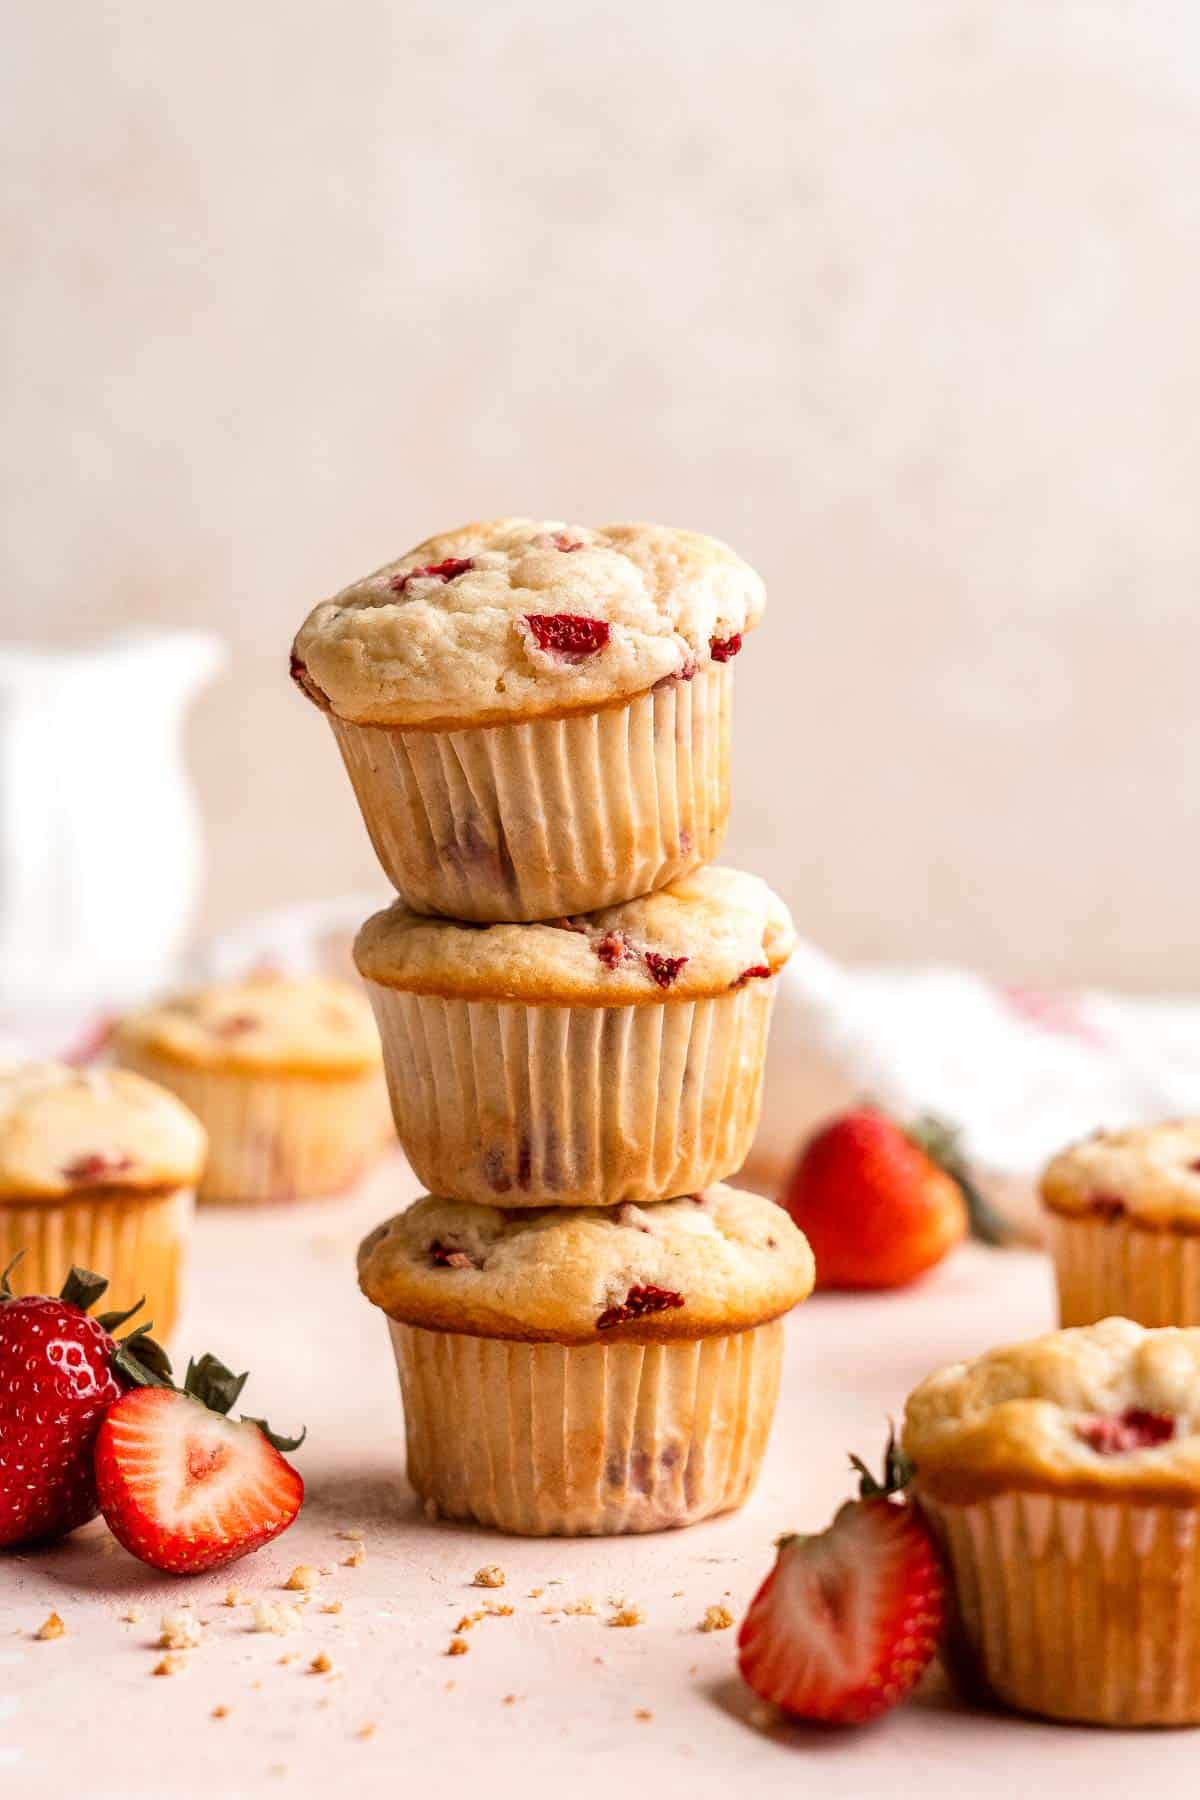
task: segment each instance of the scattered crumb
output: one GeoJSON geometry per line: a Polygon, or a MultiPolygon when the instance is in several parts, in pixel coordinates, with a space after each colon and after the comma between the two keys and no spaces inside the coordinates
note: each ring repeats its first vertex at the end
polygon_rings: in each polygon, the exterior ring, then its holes
{"type": "Polygon", "coordinates": [[[319,1579],[317,1570],[310,1565],[295,1565],[284,1585],[286,1590],[308,1593],[317,1587],[319,1579]]]}
{"type": "Polygon", "coordinates": [[[326,1563],[319,1565],[318,1573],[323,1576],[328,1576],[334,1573],[334,1565],[326,1563]]]}
{"type": "Polygon", "coordinates": [[[368,1721],[361,1725],[355,1735],[357,1738],[364,1741],[370,1739],[375,1733],[377,1728],[376,1723],[372,1721],[368,1721]]]}
{"type": "Polygon", "coordinates": [[[309,1667],[310,1673],[325,1674],[333,1672],[334,1665],[331,1659],[325,1651],[319,1651],[311,1660],[309,1667]]]}
{"type": "Polygon", "coordinates": [[[516,1703],[518,1697],[514,1694],[510,1693],[503,1697],[503,1705],[510,1706],[516,1703]]]}
{"type": "Polygon", "coordinates": [[[157,1641],[157,1647],[175,1652],[196,1647],[201,1643],[201,1630],[198,1622],[190,1612],[181,1608],[163,1614],[160,1620],[160,1635],[157,1641]]]}
{"type": "Polygon", "coordinates": [[[715,1604],[708,1607],[698,1627],[701,1632],[711,1632],[730,1628],[734,1623],[734,1615],[724,1604],[715,1604]]]}
{"type": "Polygon", "coordinates": [[[640,1708],[635,1711],[634,1717],[637,1721],[646,1722],[653,1720],[653,1713],[649,1710],[644,1708],[640,1708]]]}
{"type": "Polygon", "coordinates": [[[231,1586],[226,1591],[223,1601],[224,1607],[233,1608],[247,1603],[249,1596],[241,1589],[235,1586],[231,1586]]]}
{"type": "Polygon", "coordinates": [[[119,1614],[119,1618],[123,1623],[136,1624],[140,1622],[143,1616],[142,1608],[132,1604],[119,1614]]]}
{"type": "Polygon", "coordinates": [[[63,1620],[56,1611],[51,1611],[43,1623],[34,1634],[35,1639],[42,1641],[48,1641],[61,1638],[66,1635],[66,1628],[63,1620]]]}
{"type": "Polygon", "coordinates": [[[479,1568],[474,1575],[471,1585],[483,1588],[496,1588],[503,1587],[506,1582],[505,1572],[499,1565],[491,1564],[479,1568]]]}
{"type": "Polygon", "coordinates": [[[483,1617],[482,1613],[475,1615],[463,1615],[459,1620],[455,1628],[455,1633],[462,1633],[472,1628],[478,1617],[483,1617]]]}
{"type": "Polygon", "coordinates": [[[357,1528],[343,1528],[338,1530],[336,1534],[338,1538],[356,1542],[362,1540],[364,1535],[363,1531],[357,1528]]]}
{"type": "Polygon", "coordinates": [[[324,1614],[339,1614],[343,1609],[343,1604],[341,1600],[333,1600],[322,1605],[320,1611],[324,1614]]]}
{"type": "Polygon", "coordinates": [[[213,1707],[210,1717],[217,1720],[226,1718],[229,1714],[229,1708],[221,1703],[213,1707]]]}
{"type": "Polygon", "coordinates": [[[671,1598],[679,1598],[684,1597],[684,1590],[675,1590],[672,1594],[671,1598]]]}
{"type": "Polygon", "coordinates": [[[280,1665],[289,1665],[297,1660],[296,1653],[291,1652],[281,1654],[277,1660],[280,1665]]]}
{"type": "Polygon", "coordinates": [[[365,1551],[360,1543],[343,1561],[343,1566],[353,1568],[362,1566],[366,1559],[365,1551]]]}
{"type": "Polygon", "coordinates": [[[529,1591],[528,1598],[541,1598],[545,1591],[545,1587],[539,1586],[529,1591]]]}
{"type": "Polygon", "coordinates": [[[456,1682],[453,1680],[449,1680],[444,1685],[444,1691],[450,1692],[454,1690],[456,1686],[456,1682]]]}
{"type": "Polygon", "coordinates": [[[469,1646],[465,1638],[456,1634],[450,1641],[446,1654],[452,1656],[459,1656],[467,1653],[469,1646]]]}
{"type": "Polygon", "coordinates": [[[641,1609],[635,1605],[622,1604],[612,1615],[608,1620],[608,1624],[613,1627],[634,1627],[643,1624],[645,1616],[641,1609]]]}
{"type": "Polygon", "coordinates": [[[561,1610],[565,1615],[580,1616],[595,1616],[596,1608],[591,1599],[585,1597],[564,1604],[561,1610]]]}
{"type": "Polygon", "coordinates": [[[296,1606],[275,1602],[268,1599],[260,1599],[254,1606],[252,1629],[256,1632],[267,1632],[283,1636],[301,1626],[303,1615],[296,1606]]]}
{"type": "Polygon", "coordinates": [[[171,1652],[161,1658],[152,1671],[153,1676],[172,1676],[181,1672],[186,1668],[186,1659],[180,1654],[171,1652]]]}

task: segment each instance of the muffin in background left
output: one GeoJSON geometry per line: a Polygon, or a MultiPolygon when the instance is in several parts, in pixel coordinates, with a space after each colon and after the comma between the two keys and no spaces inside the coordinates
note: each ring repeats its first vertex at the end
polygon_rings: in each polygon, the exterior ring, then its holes
{"type": "Polygon", "coordinates": [[[116,1311],[131,1307],[145,1295],[144,1317],[165,1338],[179,1313],[181,1284],[196,1187],[205,1162],[206,1134],[198,1119],[172,1094],[135,1072],[118,1069],[81,1070],[52,1062],[27,1062],[0,1069],[0,1268],[20,1257],[9,1278],[17,1293],[57,1293],[71,1265],[104,1270],[109,1276],[109,1300],[116,1311]]]}
{"type": "Polygon", "coordinates": [[[114,1028],[109,1049],[116,1062],[170,1088],[203,1121],[211,1150],[197,1197],[204,1202],[256,1204],[333,1196],[351,1188],[394,1138],[377,1029],[368,1002],[361,990],[328,976],[257,971],[241,979],[190,989],[123,1018],[114,1028]]]}

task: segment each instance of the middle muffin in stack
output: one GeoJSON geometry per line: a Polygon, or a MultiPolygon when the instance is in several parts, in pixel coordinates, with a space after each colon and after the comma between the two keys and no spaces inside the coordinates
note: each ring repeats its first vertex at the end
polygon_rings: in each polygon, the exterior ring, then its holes
{"type": "Polygon", "coordinates": [[[718,848],[727,809],[731,662],[764,605],[759,578],[723,544],[655,527],[579,528],[510,519],[434,539],[315,611],[295,642],[294,677],[330,718],[380,858],[402,899],[364,925],[355,952],[379,1021],[397,1134],[431,1196],[369,1236],[360,1253],[360,1285],[389,1318],[404,1393],[411,1481],[430,1510],[523,1532],[597,1532],[677,1526],[741,1503],[757,1475],[778,1387],[782,1315],[812,1288],[812,1260],[803,1237],[773,1203],[716,1185],[742,1164],[756,1125],[774,979],[794,943],[787,910],[759,879],[702,864],[718,848]]]}

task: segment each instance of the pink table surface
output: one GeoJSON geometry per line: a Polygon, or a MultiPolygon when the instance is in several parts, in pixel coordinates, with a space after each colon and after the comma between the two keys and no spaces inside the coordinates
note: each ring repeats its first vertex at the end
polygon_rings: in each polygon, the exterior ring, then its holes
{"type": "Polygon", "coordinates": [[[1013,1793],[1194,1795],[1200,1744],[1194,1733],[1105,1733],[964,1709],[935,1671],[917,1699],[868,1730],[834,1733],[762,1722],[734,1670],[734,1631],[699,1632],[706,1607],[723,1601],[740,1617],[784,1529],[820,1527],[847,1490],[846,1451],[874,1456],[908,1389],[932,1367],[1051,1323],[1051,1281],[1039,1254],[966,1248],[917,1290],[884,1298],[816,1297],[791,1317],[781,1406],[760,1488],[743,1513],[679,1533],[601,1540],[520,1540],[424,1520],[403,1481],[402,1415],[384,1327],[353,1285],[353,1248],[364,1230],[414,1195],[412,1176],[396,1157],[348,1201],[281,1212],[205,1212],[197,1227],[190,1308],[177,1342],[253,1370],[245,1402],[283,1427],[304,1419],[311,1437],[297,1458],[309,1489],[303,1515],[285,1538],[230,1570],[186,1580],[157,1577],[121,1551],[98,1522],[58,1549],[0,1559],[0,1789],[28,1800],[86,1790],[98,1800],[327,1793],[345,1781],[358,1796],[422,1792],[611,1799],[628,1793],[890,1795],[1005,1797],[1013,1793]],[[251,1610],[219,1603],[229,1585],[288,1603],[281,1586],[296,1563],[331,1566],[298,1631],[285,1638],[251,1631],[251,1610]],[[154,1678],[159,1617],[189,1599],[206,1629],[179,1675],[154,1678]],[[463,1657],[445,1655],[455,1621],[487,1600],[511,1603],[515,1614],[478,1623],[463,1657]],[[468,1585],[476,1568],[492,1561],[506,1569],[506,1588],[486,1594],[468,1585]],[[641,1607],[645,1623],[628,1630],[606,1624],[613,1600],[641,1607]],[[42,1643],[31,1635],[52,1608],[66,1621],[67,1637],[42,1643]],[[346,1568],[346,1528],[364,1532],[365,1564],[346,1568]],[[587,1596],[597,1616],[550,1614],[543,1609],[587,1596]],[[336,1675],[308,1672],[319,1649],[330,1654],[336,1675]],[[130,1605],[143,1609],[140,1623],[121,1622],[130,1605]]]}

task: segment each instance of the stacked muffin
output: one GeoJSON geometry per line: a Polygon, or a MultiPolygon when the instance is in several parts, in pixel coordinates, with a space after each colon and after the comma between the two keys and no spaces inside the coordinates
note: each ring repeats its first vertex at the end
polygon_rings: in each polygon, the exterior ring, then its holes
{"type": "Polygon", "coordinates": [[[813,1264],[805,1240],[774,1204],[720,1185],[741,1164],[755,1129],[774,978],[793,945],[787,910],[757,878],[709,866],[727,817],[732,661],[764,608],[759,578],[725,546],[693,534],[637,525],[593,529],[506,519],[435,538],[314,610],[295,641],[291,672],[331,722],[379,858],[400,899],[362,927],[355,954],[379,1022],[396,1130],[429,1195],[368,1236],[359,1253],[360,1286],[388,1317],[405,1399],[410,1479],[430,1511],[528,1533],[646,1530],[683,1524],[741,1503],[757,1475],[778,1390],[783,1314],[811,1290],[813,1264]]]}

